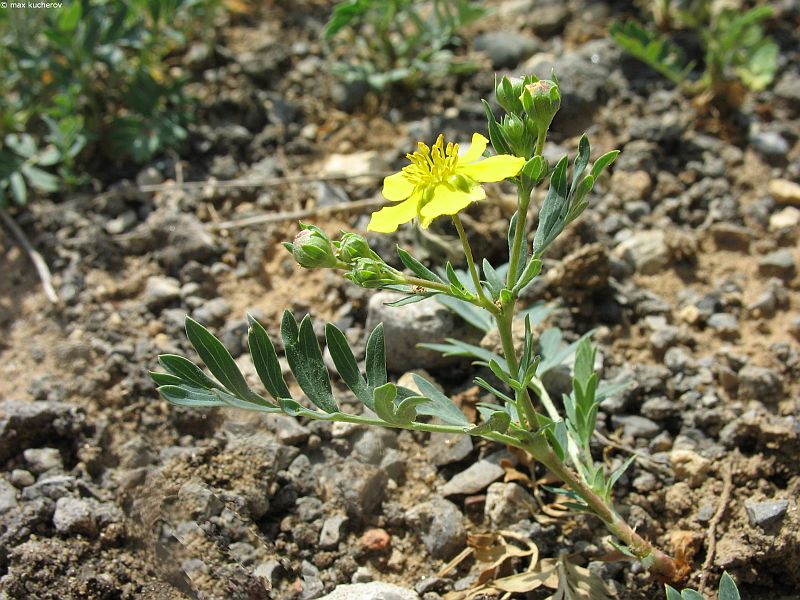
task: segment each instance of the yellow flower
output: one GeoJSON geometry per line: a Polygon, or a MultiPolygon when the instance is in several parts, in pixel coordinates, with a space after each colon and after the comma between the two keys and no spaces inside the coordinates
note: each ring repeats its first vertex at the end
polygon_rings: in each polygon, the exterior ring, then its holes
{"type": "Polygon", "coordinates": [[[382,193],[387,200],[400,203],[382,209],[372,214],[368,230],[376,232],[388,233],[396,231],[398,226],[418,217],[423,228],[427,228],[436,217],[456,214],[473,202],[483,200],[486,195],[480,183],[500,181],[518,174],[525,162],[524,158],[507,155],[500,155],[480,160],[488,144],[487,138],[475,132],[469,150],[462,156],[458,156],[458,145],[453,143],[444,144],[443,135],[439,136],[432,148],[420,142],[418,151],[407,155],[411,163],[400,172],[385,178],[382,193]]]}

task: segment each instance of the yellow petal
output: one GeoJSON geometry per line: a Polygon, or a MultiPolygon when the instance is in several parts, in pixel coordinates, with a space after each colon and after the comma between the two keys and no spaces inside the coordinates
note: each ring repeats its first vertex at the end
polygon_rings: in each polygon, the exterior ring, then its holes
{"type": "Polygon", "coordinates": [[[398,202],[407,198],[413,193],[414,185],[406,177],[404,172],[399,172],[385,178],[382,192],[384,197],[391,201],[398,202]]]}
{"type": "Polygon", "coordinates": [[[371,215],[371,219],[367,229],[370,231],[382,233],[390,233],[396,231],[399,225],[403,224],[410,221],[417,216],[417,209],[419,202],[419,196],[415,195],[400,203],[393,206],[385,207],[371,215]]]}
{"type": "Polygon", "coordinates": [[[483,154],[486,149],[488,143],[488,139],[479,133],[474,133],[469,147],[463,156],[459,157],[459,164],[467,164],[478,160],[483,154]]]}
{"type": "Polygon", "coordinates": [[[440,185],[435,188],[432,200],[423,206],[420,211],[421,221],[423,228],[427,228],[430,223],[437,217],[444,215],[452,215],[457,213],[465,208],[473,202],[484,199],[486,196],[485,192],[481,186],[476,185],[468,192],[461,191],[444,185],[440,185]]]}
{"type": "Polygon", "coordinates": [[[480,182],[491,182],[500,181],[506,178],[514,176],[518,174],[525,162],[525,158],[508,155],[498,155],[467,165],[459,165],[458,172],[468,176],[480,182]]]}

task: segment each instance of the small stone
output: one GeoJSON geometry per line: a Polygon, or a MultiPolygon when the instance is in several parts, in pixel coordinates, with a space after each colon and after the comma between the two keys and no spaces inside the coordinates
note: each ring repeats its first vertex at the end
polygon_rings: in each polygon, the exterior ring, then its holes
{"type": "Polygon", "coordinates": [[[614,251],[615,256],[619,257],[635,268],[637,272],[646,275],[653,275],[663,270],[669,265],[670,255],[664,232],[659,230],[652,231],[641,231],[634,234],[629,238],[619,244],[614,251]]]}
{"type": "Polygon", "coordinates": [[[354,435],[353,446],[353,454],[359,460],[365,463],[379,465],[387,449],[396,447],[397,443],[395,433],[389,429],[377,428],[374,427],[361,430],[354,435]]]}
{"type": "Polygon", "coordinates": [[[660,422],[668,420],[676,416],[678,412],[678,408],[675,403],[670,400],[667,397],[661,396],[647,399],[642,405],[640,411],[642,415],[656,422],[660,422]]]}
{"type": "Polygon", "coordinates": [[[368,567],[364,566],[359,566],[353,574],[350,581],[354,584],[373,582],[374,577],[371,571],[368,567]]]}
{"type": "Polygon", "coordinates": [[[400,481],[405,474],[406,462],[404,455],[394,448],[389,448],[383,455],[380,461],[379,467],[386,472],[389,478],[395,481],[400,481]]]}
{"type": "Polygon", "coordinates": [[[651,439],[661,432],[661,426],[649,419],[636,415],[614,415],[612,418],[612,423],[615,428],[623,427],[625,437],[651,439]]]}
{"type": "Polygon", "coordinates": [[[223,298],[215,298],[210,300],[206,301],[193,312],[194,319],[203,324],[208,325],[223,322],[231,310],[230,304],[223,298]]]}
{"type": "Polygon", "coordinates": [[[366,175],[377,172],[382,172],[387,170],[387,164],[376,151],[365,151],[347,154],[329,154],[322,168],[322,174],[328,176],[341,176],[356,177],[362,175],[366,175]]]}
{"type": "Polygon", "coordinates": [[[532,510],[536,503],[532,496],[522,487],[515,483],[503,483],[497,482],[490,485],[487,491],[485,505],[485,513],[494,527],[501,528],[508,527],[520,521],[531,517],[532,510]]]}
{"type": "Polygon", "coordinates": [[[778,402],[783,399],[783,386],[781,377],[777,372],[771,369],[752,365],[747,365],[738,372],[739,377],[738,398],[742,400],[757,400],[766,404],[773,404],[778,402]]]}
{"type": "Polygon", "coordinates": [[[273,586],[277,583],[278,573],[282,568],[280,564],[277,560],[271,559],[261,563],[254,569],[253,574],[255,576],[263,579],[273,586]]]}
{"type": "Polygon", "coordinates": [[[784,179],[776,179],[769,182],[768,187],[769,194],[780,204],[800,207],[800,184],[784,179]]]}
{"type": "Polygon", "coordinates": [[[504,475],[504,470],[499,464],[500,460],[510,456],[506,451],[500,451],[474,463],[465,470],[457,474],[446,483],[441,490],[443,496],[475,494],[484,490],[492,483],[504,475]]]}
{"type": "Polygon", "coordinates": [[[535,11],[535,17],[532,21],[531,26],[532,30],[538,35],[545,39],[549,38],[562,32],[565,26],[569,21],[571,14],[569,6],[564,3],[559,2],[537,3],[535,11]]]}
{"type": "Polygon", "coordinates": [[[382,470],[373,466],[350,460],[339,468],[339,476],[334,484],[335,492],[350,517],[358,519],[375,512],[382,503],[386,490],[387,474],[382,470]]]}
{"type": "Polygon", "coordinates": [[[30,468],[33,473],[40,474],[53,469],[63,469],[63,462],[59,450],[54,448],[30,448],[25,450],[23,455],[30,468]]]}
{"type": "Polygon", "coordinates": [[[796,208],[793,206],[788,206],[778,212],[771,215],[769,219],[769,230],[773,232],[796,227],[800,224],[800,209],[796,208]]]}
{"type": "Polygon", "coordinates": [[[785,157],[789,151],[789,144],[781,135],[776,132],[770,131],[761,131],[750,134],[750,142],[754,149],[761,154],[767,157],[785,157]]]}
{"type": "Polygon", "coordinates": [[[634,489],[642,493],[647,493],[653,491],[658,488],[658,481],[652,473],[644,472],[635,477],[632,483],[634,489]]]}
{"type": "Polygon", "coordinates": [[[13,469],[9,476],[9,480],[15,487],[20,488],[26,487],[35,484],[35,477],[30,471],[23,469],[13,469]]]}
{"type": "Polygon", "coordinates": [[[473,451],[473,444],[471,436],[445,433],[432,433],[427,446],[427,452],[430,459],[435,466],[442,466],[458,462],[465,459],[473,451]]]}
{"type": "Polygon", "coordinates": [[[283,444],[294,446],[298,446],[303,444],[307,441],[310,434],[310,430],[298,422],[296,418],[290,416],[278,415],[273,418],[270,423],[271,427],[276,434],[279,441],[283,444]]]}
{"type": "Polygon", "coordinates": [[[751,229],[731,223],[723,222],[718,222],[711,225],[710,229],[716,248],[720,250],[730,250],[742,252],[747,252],[754,237],[754,233],[751,229]]]}
{"type": "Polygon", "coordinates": [[[715,513],[715,509],[714,505],[710,503],[705,503],[707,504],[702,505],[698,511],[695,518],[701,524],[705,524],[709,523],[715,513]]]}
{"type": "Polygon", "coordinates": [[[17,489],[9,482],[4,479],[0,479],[0,515],[18,507],[17,494],[17,489]]]}
{"type": "Polygon", "coordinates": [[[342,540],[346,530],[346,527],[349,521],[344,515],[334,515],[325,519],[320,534],[319,544],[322,549],[335,549],[342,540]]]}
{"type": "Polygon", "coordinates": [[[456,321],[452,313],[437,302],[420,302],[398,307],[390,307],[385,304],[398,300],[403,296],[393,292],[381,291],[370,297],[368,304],[368,312],[366,328],[371,331],[379,323],[383,322],[386,345],[386,364],[389,371],[403,372],[415,369],[422,365],[429,370],[451,365],[455,362],[452,357],[443,357],[440,352],[416,347],[422,343],[442,343],[449,337],[459,338],[456,321]]]}
{"type": "Polygon", "coordinates": [[[60,402],[41,401],[33,402],[22,402],[11,400],[0,402],[0,464],[24,449],[34,447],[40,443],[50,443],[61,438],[75,440],[80,434],[80,428],[83,421],[83,411],[76,406],[60,402]]]}
{"type": "Polygon", "coordinates": [[[791,279],[794,275],[796,269],[793,254],[787,249],[781,249],[770,253],[759,259],[758,264],[758,269],[760,274],[767,277],[778,277],[784,279],[791,279]]]}
{"type": "Polygon", "coordinates": [[[536,39],[528,35],[511,31],[493,31],[481,34],[475,38],[474,45],[475,50],[486,53],[494,69],[511,68],[516,66],[521,62],[532,55],[538,50],[540,45],[536,39]]]}
{"type": "Polygon", "coordinates": [[[407,517],[409,524],[419,532],[428,551],[433,558],[448,560],[454,556],[463,549],[466,539],[466,533],[463,523],[463,515],[456,505],[442,498],[435,498],[413,507],[407,517]]]}
{"type": "Polygon", "coordinates": [[[132,228],[137,223],[138,219],[136,212],[132,210],[127,210],[115,218],[108,221],[105,225],[105,231],[111,235],[118,235],[132,228]]]}
{"type": "Polygon", "coordinates": [[[707,322],[708,327],[716,332],[722,339],[734,339],[738,338],[740,333],[739,328],[739,323],[737,319],[734,315],[727,313],[714,313],[709,318],[707,322]]]}
{"type": "Polygon", "coordinates": [[[336,586],[332,592],[320,598],[319,600],[420,600],[420,596],[415,591],[393,584],[382,582],[371,582],[367,583],[362,583],[344,584],[336,586]]]}
{"type": "Polygon", "coordinates": [[[754,502],[750,500],[745,501],[745,508],[751,525],[765,528],[781,520],[787,511],[789,502],[785,499],[777,499],[768,501],[758,502],[754,502]]]}
{"type": "Polygon", "coordinates": [[[371,552],[381,552],[389,548],[391,541],[391,537],[385,529],[379,528],[374,528],[366,531],[362,536],[360,541],[363,548],[371,552]]]}
{"type": "Polygon", "coordinates": [[[649,173],[643,170],[632,171],[615,170],[612,176],[612,180],[610,188],[618,193],[621,200],[625,203],[640,201],[647,198],[652,189],[652,180],[649,173]]]}
{"type": "Polygon", "coordinates": [[[62,497],[57,500],[53,520],[53,524],[58,532],[63,534],[72,535],[80,534],[89,537],[94,537],[97,533],[97,526],[94,508],[90,502],[86,499],[67,497],[62,497]]]}
{"type": "Polygon", "coordinates": [[[711,461],[690,450],[675,449],[670,453],[670,462],[675,474],[676,479],[687,482],[691,488],[695,488],[702,484],[711,466],[711,461]]]}
{"type": "Polygon", "coordinates": [[[176,278],[155,275],[148,278],[145,286],[144,297],[144,303],[150,310],[160,308],[180,299],[180,283],[176,278]]]}

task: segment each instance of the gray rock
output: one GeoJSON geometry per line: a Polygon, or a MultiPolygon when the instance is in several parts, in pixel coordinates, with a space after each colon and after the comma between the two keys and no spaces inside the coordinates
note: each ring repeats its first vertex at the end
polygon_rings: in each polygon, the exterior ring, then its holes
{"type": "Polygon", "coordinates": [[[360,80],[348,82],[337,81],[333,86],[331,92],[331,98],[336,106],[340,109],[349,112],[354,110],[363,104],[364,99],[369,91],[369,85],[366,81],[360,80]]]}
{"type": "Polygon", "coordinates": [[[539,50],[540,45],[536,38],[520,33],[509,31],[494,31],[481,34],[475,38],[474,45],[475,50],[483,52],[487,55],[494,69],[513,68],[539,50]]]}
{"type": "Polygon", "coordinates": [[[466,533],[463,524],[463,515],[456,505],[442,498],[435,498],[413,507],[407,517],[408,522],[420,533],[422,540],[431,556],[438,559],[450,559],[462,549],[466,540],[466,533]]]}
{"type": "Polygon", "coordinates": [[[667,349],[664,358],[664,363],[673,373],[682,373],[690,369],[695,365],[689,353],[684,348],[677,346],[667,349]]]}
{"type": "Polygon", "coordinates": [[[63,469],[63,462],[59,450],[54,448],[29,448],[24,451],[24,457],[30,468],[33,473],[40,474],[53,469],[63,469]]]}
{"type": "Polygon", "coordinates": [[[217,494],[206,485],[198,481],[190,481],[183,484],[178,492],[178,496],[183,514],[187,515],[196,520],[205,521],[212,517],[220,514],[224,508],[224,504],[217,494]]]}
{"type": "Polygon", "coordinates": [[[380,468],[386,472],[389,478],[399,482],[405,474],[406,462],[404,455],[399,451],[393,448],[389,448],[383,455],[380,461],[380,468]]]}
{"type": "Polygon", "coordinates": [[[437,369],[453,363],[453,358],[444,358],[441,353],[415,347],[421,343],[442,343],[446,337],[459,337],[454,316],[444,307],[432,299],[399,307],[389,307],[384,304],[403,297],[393,292],[382,291],[375,294],[370,298],[368,305],[367,330],[370,331],[380,323],[384,323],[384,332],[386,343],[386,359],[387,367],[390,371],[401,372],[412,370],[422,365],[427,369],[437,369]]]}
{"type": "Polygon", "coordinates": [[[25,488],[22,493],[23,500],[31,500],[44,497],[53,500],[63,497],[74,495],[77,488],[77,482],[76,478],[70,475],[51,475],[53,476],[42,475],[36,483],[25,488]]]}
{"type": "Polygon", "coordinates": [[[508,527],[522,520],[530,518],[536,503],[532,496],[523,488],[515,483],[505,483],[497,482],[490,485],[487,492],[484,512],[494,527],[502,528],[508,527]]]}
{"type": "Polygon", "coordinates": [[[775,371],[771,369],[752,365],[747,365],[739,371],[739,380],[738,397],[743,400],[757,400],[767,404],[773,404],[783,399],[783,389],[782,380],[779,374],[775,371]]]}
{"type": "Polygon", "coordinates": [[[318,498],[311,496],[298,498],[295,504],[296,514],[301,521],[307,523],[312,522],[323,515],[324,510],[322,501],[318,498]]]}
{"type": "Polygon", "coordinates": [[[234,158],[229,155],[218,155],[213,158],[209,171],[210,175],[218,179],[225,180],[234,179],[239,172],[239,166],[234,158]]]}
{"type": "Polygon", "coordinates": [[[34,446],[40,442],[52,443],[59,438],[77,440],[84,419],[82,410],[76,406],[57,402],[22,402],[7,400],[0,403],[0,463],[17,454],[20,450],[34,446]]]}
{"type": "Polygon", "coordinates": [[[223,298],[216,298],[206,301],[193,312],[194,318],[199,322],[206,325],[219,323],[223,321],[230,312],[231,308],[229,303],[223,298]]]}
{"type": "Polygon", "coordinates": [[[397,447],[396,435],[392,430],[373,427],[358,431],[354,437],[353,442],[353,453],[356,458],[363,462],[375,465],[380,464],[387,449],[397,447]]]}
{"type": "Polygon", "coordinates": [[[504,475],[504,469],[499,465],[500,459],[512,457],[507,451],[500,451],[474,463],[465,470],[455,475],[442,487],[441,492],[443,496],[475,494],[484,490],[492,483],[504,475]]]}
{"type": "Polygon", "coordinates": [[[147,219],[146,228],[149,232],[148,239],[149,249],[156,249],[155,254],[158,260],[172,272],[177,272],[190,261],[197,261],[205,264],[220,255],[221,249],[206,229],[202,222],[193,215],[186,213],[171,213],[165,214],[159,211],[154,211],[147,219]]]}
{"type": "Polygon", "coordinates": [[[420,600],[419,595],[415,591],[393,584],[381,582],[345,584],[336,586],[332,592],[320,598],[320,600],[420,600]]]}
{"type": "Polygon", "coordinates": [[[322,549],[332,549],[337,547],[339,543],[343,540],[349,520],[344,515],[334,515],[325,519],[320,533],[319,544],[322,549]]]}
{"type": "Polygon", "coordinates": [[[59,533],[70,535],[84,535],[88,537],[96,536],[98,527],[95,512],[95,506],[87,499],[68,497],[62,497],[57,500],[53,520],[53,524],[59,533]]]}
{"type": "Polygon", "coordinates": [[[661,432],[662,428],[658,424],[647,418],[636,415],[616,415],[612,417],[612,423],[615,428],[623,427],[625,437],[651,439],[661,432]]]}
{"type": "Polygon", "coordinates": [[[750,500],[745,501],[745,508],[751,525],[765,528],[781,520],[785,514],[788,508],[788,501],[785,499],[772,500],[760,502],[754,502],[750,500]]]}
{"type": "Polygon", "coordinates": [[[384,498],[388,476],[382,469],[351,460],[337,469],[338,475],[334,486],[335,492],[349,516],[358,519],[375,512],[381,504],[384,498]]]}
{"type": "Polygon", "coordinates": [[[304,444],[308,439],[311,433],[309,429],[299,423],[296,418],[290,416],[278,415],[270,419],[270,427],[276,434],[280,442],[287,445],[296,446],[304,444]]]}
{"type": "Polygon", "coordinates": [[[793,255],[789,249],[780,249],[764,256],[758,260],[758,269],[760,274],[767,277],[778,277],[784,279],[790,279],[794,276],[796,269],[793,255]]]}
{"type": "Polygon", "coordinates": [[[10,510],[17,508],[18,504],[17,497],[17,489],[9,482],[4,479],[0,479],[0,515],[10,510]]]}
{"type": "Polygon", "coordinates": [[[105,231],[111,235],[117,235],[122,233],[133,227],[137,222],[138,218],[136,212],[132,210],[127,210],[115,218],[111,219],[105,225],[105,231]]]}
{"type": "Polygon", "coordinates": [[[181,290],[180,283],[177,279],[170,277],[155,275],[148,278],[146,282],[143,301],[148,308],[152,310],[160,308],[180,299],[181,290]]]}
{"type": "Polygon", "coordinates": [[[755,150],[766,157],[783,157],[787,155],[790,148],[788,143],[779,133],[771,131],[759,131],[750,134],[750,143],[755,150]]]}
{"type": "Polygon", "coordinates": [[[724,339],[733,339],[738,338],[740,332],[738,319],[733,315],[729,313],[714,313],[709,318],[707,322],[708,327],[713,330],[724,339]]]}
{"type": "Polygon", "coordinates": [[[643,416],[656,422],[665,421],[678,415],[679,410],[675,403],[674,403],[666,397],[662,396],[648,399],[642,405],[640,411],[643,416]]]}
{"type": "MultiPolygon", "coordinates": [[[[550,2],[543,4],[537,4],[533,14],[531,25],[532,31],[545,39],[558,34],[562,31],[569,20],[571,13],[567,4],[562,2],[550,2]]],[[[545,73],[539,76],[545,76],[545,73]]]]}
{"type": "Polygon", "coordinates": [[[625,261],[638,272],[645,275],[656,274],[668,266],[670,259],[670,254],[664,232],[659,230],[638,231],[629,238],[618,245],[613,254],[625,261]]]}
{"type": "Polygon", "coordinates": [[[427,446],[427,453],[430,459],[435,466],[443,466],[449,464],[458,462],[466,458],[473,451],[473,444],[471,436],[442,433],[432,433],[427,446]]]}
{"type": "Polygon", "coordinates": [[[35,478],[31,472],[24,469],[13,469],[9,476],[9,480],[16,488],[23,488],[35,484],[35,478]]]}
{"type": "Polygon", "coordinates": [[[277,560],[271,559],[261,563],[254,569],[253,574],[255,576],[264,579],[273,587],[277,582],[278,574],[282,568],[280,564],[277,560]]]}

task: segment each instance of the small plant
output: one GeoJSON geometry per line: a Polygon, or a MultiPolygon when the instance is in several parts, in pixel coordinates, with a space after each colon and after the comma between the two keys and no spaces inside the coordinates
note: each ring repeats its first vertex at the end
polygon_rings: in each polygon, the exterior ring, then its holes
{"type": "Polygon", "coordinates": [[[704,48],[704,74],[696,81],[690,81],[689,77],[696,64],[687,61],[682,49],[671,42],[667,36],[644,28],[635,21],[614,24],[609,32],[615,42],[632,55],[693,94],[707,96],[738,107],[742,94],[735,90],[739,84],[752,91],[764,90],[772,81],[777,69],[778,46],[764,31],[761,23],[772,16],[773,10],[768,6],[759,6],[743,12],[727,8],[711,13],[706,2],[695,2],[690,10],[678,11],[674,19],[665,19],[664,14],[670,15],[670,6],[655,15],[658,21],[669,24],[677,21],[692,29],[700,30],[700,38],[704,48]]]}
{"type": "Polygon", "coordinates": [[[393,83],[402,82],[412,85],[439,79],[445,74],[474,71],[475,67],[470,63],[457,60],[450,48],[460,43],[456,35],[458,31],[484,14],[484,10],[470,0],[434,0],[423,11],[415,0],[347,0],[337,3],[324,32],[325,39],[337,42],[333,50],[342,56],[336,71],[346,82],[361,81],[378,91],[393,83]]]}
{"type": "Polygon", "coordinates": [[[253,391],[224,345],[199,323],[187,317],[185,332],[215,381],[186,357],[164,354],[158,359],[167,372],[151,373],[162,397],[174,404],[195,407],[228,406],[258,411],[427,432],[445,432],[478,436],[521,449],[556,475],[565,486],[556,492],[567,495],[572,508],[598,516],[616,539],[612,545],[669,582],[677,575],[674,561],[633,530],[613,507],[612,487],[632,461],[609,473],[591,454],[590,442],[596,426],[599,380],[594,368],[596,351],[587,335],[574,346],[572,390],[558,401],[550,397],[541,378],[544,360],[556,360],[561,342],[558,332],[534,339],[531,314],[524,315],[524,340],[519,351],[511,335],[520,292],[539,275],[547,248],[588,206],[588,195],[598,178],[615,160],[618,150],[601,155],[591,165],[589,140],[583,135],[573,162],[566,155],[551,167],[541,155],[549,127],[561,101],[558,82],[529,76],[521,79],[502,78],[496,85],[496,98],[506,113],[499,121],[485,102],[489,139],[476,132],[466,153],[440,136],[431,147],[421,142],[402,171],[384,179],[383,194],[392,204],[372,214],[368,230],[387,234],[416,218],[424,228],[438,218],[449,217],[458,233],[468,271],[460,276],[448,261],[439,274],[398,246],[397,253],[406,270],[393,268],[371,249],[365,236],[346,232],[333,241],[319,227],[303,224],[293,243],[285,244],[301,267],[335,269],[360,287],[395,290],[405,295],[393,305],[397,306],[436,297],[469,306],[477,323],[492,323],[500,335],[502,354],[450,341],[447,349],[470,354],[491,372],[493,380],[477,377],[474,382],[492,394],[495,400],[478,404],[481,422],[471,423],[454,402],[423,377],[414,375],[414,390],[388,381],[382,324],[367,337],[363,374],[343,332],[330,323],[324,328],[325,340],[340,379],[365,406],[361,414],[345,412],[338,404],[310,316],[298,322],[288,310],[284,312],[280,330],[288,366],[303,395],[293,393],[283,375],[274,344],[259,321],[249,316],[249,345],[255,369],[268,395],[253,391]],[[458,213],[486,197],[482,183],[506,180],[517,186],[518,204],[508,228],[509,265],[501,272],[486,260],[476,262],[458,213]],[[539,212],[538,226],[532,236],[529,214],[532,190],[549,178],[549,189],[539,212]],[[496,154],[484,157],[490,140],[496,154]]]}
{"type": "MultiPolygon", "coordinates": [[[[719,587],[717,600],[740,600],[740,595],[736,584],[726,571],[721,578],[719,587]]],[[[706,600],[704,596],[692,589],[686,589],[679,593],[678,591],[668,585],[665,586],[667,600],[706,600]]]]}
{"type": "Polygon", "coordinates": [[[5,101],[0,111],[0,134],[3,138],[0,184],[17,203],[25,202],[28,188],[47,192],[83,180],[78,171],[86,171],[93,161],[112,156],[140,163],[165,149],[174,147],[186,137],[187,101],[182,92],[182,83],[165,69],[165,58],[186,43],[186,36],[198,21],[210,26],[209,18],[220,4],[217,0],[188,0],[116,2],[73,1],[59,11],[9,10],[0,14],[0,88],[5,101]]]}

